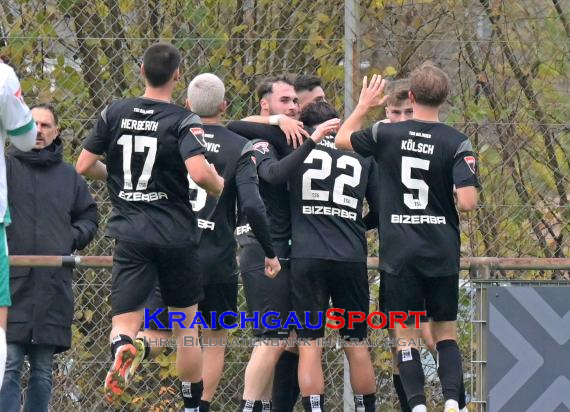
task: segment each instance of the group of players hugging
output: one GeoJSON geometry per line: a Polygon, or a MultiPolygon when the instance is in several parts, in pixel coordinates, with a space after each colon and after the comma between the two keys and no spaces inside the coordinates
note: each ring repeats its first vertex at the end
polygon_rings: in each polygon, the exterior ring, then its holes
{"type": "MultiPolygon", "coordinates": [[[[380,76],[365,77],[357,106],[344,122],[326,98],[317,76],[281,76],[266,78],[258,85],[259,115],[224,124],[227,105],[223,80],[211,73],[199,74],[187,87],[186,108],[172,103],[172,93],[180,77],[181,53],[171,44],[157,43],[146,49],[140,71],[146,85],[143,96],[113,101],[100,114],[75,166],[78,172],[90,178],[106,180],[114,211],[107,224],[107,235],[115,240],[112,275],[112,330],[110,336],[112,363],[104,384],[108,400],[118,401],[141,362],[158,354],[165,348],[150,344],[158,337],[173,336],[180,342],[202,338],[210,342],[226,338],[228,331],[218,325],[217,315],[237,310],[238,276],[240,272],[249,312],[272,313],[282,321],[294,310],[302,323],[317,324],[331,301],[334,308],[369,313],[370,295],[367,268],[367,229],[379,229],[380,311],[426,311],[420,328],[399,323],[387,332],[401,344],[393,348],[394,385],[403,411],[427,411],[418,337],[426,337],[430,351],[437,352],[437,368],[447,412],[466,411],[461,356],[457,343],[458,283],[460,244],[458,212],[476,208],[478,187],[473,149],[466,135],[439,121],[439,110],[448,97],[450,86],[447,74],[428,61],[412,72],[408,78],[388,82],[380,76]],[[143,308],[167,308],[186,319],[165,330],[155,322],[142,332],[143,308]],[[387,118],[361,128],[370,110],[384,106],[387,118]],[[188,327],[199,310],[210,328],[188,327]]],[[[243,396],[239,411],[292,411],[300,392],[304,411],[326,411],[322,358],[324,328],[260,328],[253,333],[268,344],[255,345],[245,372],[243,396]],[[287,344],[289,336],[296,336],[296,345],[287,344]]],[[[179,345],[175,362],[185,412],[208,411],[224,367],[224,345],[179,345]]],[[[339,330],[349,364],[355,411],[376,411],[376,379],[368,345],[358,344],[368,337],[366,322],[339,330]]]]}

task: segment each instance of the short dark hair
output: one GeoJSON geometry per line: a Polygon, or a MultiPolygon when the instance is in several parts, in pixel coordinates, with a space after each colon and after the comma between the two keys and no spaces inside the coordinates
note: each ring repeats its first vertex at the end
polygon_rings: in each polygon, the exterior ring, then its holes
{"type": "Polygon", "coordinates": [[[450,91],[450,83],[447,74],[430,62],[426,62],[413,71],[410,77],[411,85],[410,90],[414,96],[417,103],[428,106],[437,107],[444,103],[450,91]]]}
{"type": "Polygon", "coordinates": [[[322,123],[330,119],[339,118],[339,115],[335,108],[329,103],[325,101],[318,101],[311,103],[304,107],[300,115],[299,119],[305,126],[312,127],[322,123]]]}
{"type": "Polygon", "coordinates": [[[268,77],[262,80],[258,86],[256,92],[259,101],[263,98],[268,94],[272,93],[274,84],[280,82],[285,83],[289,85],[294,86],[294,82],[291,76],[287,74],[284,74],[276,76],[268,77]]]}
{"type": "Polygon", "coordinates": [[[410,89],[410,79],[398,79],[390,82],[386,88],[386,92],[389,96],[387,101],[387,105],[394,106],[399,106],[405,101],[409,99],[408,93],[410,89]]]}
{"type": "Polygon", "coordinates": [[[58,124],[58,117],[56,113],[54,105],[50,103],[38,103],[40,104],[31,105],[30,110],[36,109],[34,108],[40,109],[44,109],[50,111],[54,119],[54,125],[57,126],[58,124]]]}
{"type": "Polygon", "coordinates": [[[149,84],[154,87],[159,87],[164,85],[170,81],[173,75],[180,65],[181,61],[181,55],[177,48],[168,43],[158,43],[152,45],[146,49],[143,57],[143,61],[145,77],[149,84]]]}
{"type": "Polygon", "coordinates": [[[322,87],[322,82],[320,77],[313,75],[300,75],[295,78],[294,85],[296,92],[305,91],[311,91],[317,87],[322,87]]]}

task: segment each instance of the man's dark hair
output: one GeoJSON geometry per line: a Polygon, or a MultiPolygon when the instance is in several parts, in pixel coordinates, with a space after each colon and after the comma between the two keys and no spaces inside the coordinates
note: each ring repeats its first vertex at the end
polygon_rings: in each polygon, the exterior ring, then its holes
{"type": "Polygon", "coordinates": [[[448,75],[429,61],[424,63],[419,67],[413,71],[410,77],[411,84],[410,89],[415,98],[417,103],[425,106],[438,107],[444,103],[450,91],[450,84],[448,75]]]}
{"type": "Polygon", "coordinates": [[[311,91],[317,87],[322,87],[321,78],[317,76],[311,75],[300,75],[295,79],[294,84],[295,89],[297,92],[304,91],[311,91]]]}
{"type": "Polygon", "coordinates": [[[57,126],[58,124],[58,117],[56,113],[54,105],[50,103],[41,103],[33,105],[30,107],[30,111],[36,108],[40,109],[44,109],[50,111],[54,119],[54,125],[57,126]]]}
{"type": "Polygon", "coordinates": [[[166,43],[158,43],[148,47],[144,54],[143,59],[145,78],[152,87],[159,87],[164,85],[170,81],[173,75],[180,65],[181,61],[181,55],[177,48],[170,44],[166,43]]]}
{"type": "Polygon", "coordinates": [[[268,77],[262,80],[258,86],[256,92],[259,101],[260,100],[273,91],[273,85],[278,82],[285,83],[289,85],[294,86],[294,82],[291,76],[287,74],[283,74],[283,75],[268,77]]]}
{"type": "Polygon", "coordinates": [[[305,106],[300,115],[299,120],[307,127],[313,127],[322,123],[328,120],[340,117],[338,113],[334,107],[330,103],[323,101],[316,101],[305,106]]]}

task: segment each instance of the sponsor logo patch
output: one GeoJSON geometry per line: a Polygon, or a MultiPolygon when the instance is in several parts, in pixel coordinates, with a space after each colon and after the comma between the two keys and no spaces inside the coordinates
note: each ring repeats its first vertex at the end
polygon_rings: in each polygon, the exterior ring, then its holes
{"type": "Polygon", "coordinates": [[[206,144],[204,139],[205,135],[204,131],[202,128],[196,127],[192,127],[194,128],[190,128],[190,131],[196,139],[201,146],[206,147],[206,144]]]}
{"type": "Polygon", "coordinates": [[[465,155],[464,160],[473,174],[475,174],[475,170],[476,160],[474,156],[466,156],[465,155]]]}
{"type": "Polygon", "coordinates": [[[269,143],[267,142],[258,142],[253,145],[253,150],[260,152],[262,154],[268,153],[269,151],[269,143]]]}

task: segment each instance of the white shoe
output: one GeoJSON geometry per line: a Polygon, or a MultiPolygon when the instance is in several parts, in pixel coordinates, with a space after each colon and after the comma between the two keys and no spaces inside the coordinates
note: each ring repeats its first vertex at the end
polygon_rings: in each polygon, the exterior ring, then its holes
{"type": "Polygon", "coordinates": [[[454,400],[450,399],[445,402],[444,412],[459,412],[459,409],[458,402],[454,400]]]}
{"type": "Polygon", "coordinates": [[[425,405],[416,405],[412,410],[412,412],[427,412],[427,409],[425,405]]]}

